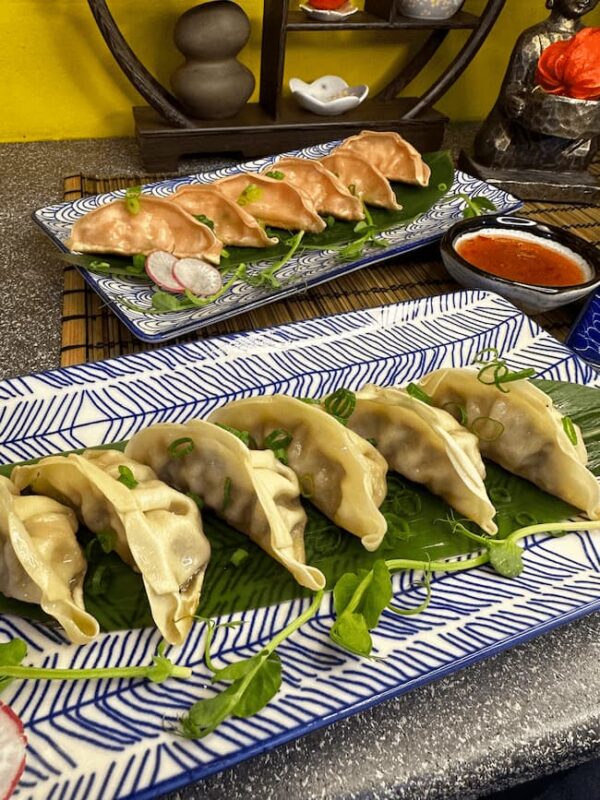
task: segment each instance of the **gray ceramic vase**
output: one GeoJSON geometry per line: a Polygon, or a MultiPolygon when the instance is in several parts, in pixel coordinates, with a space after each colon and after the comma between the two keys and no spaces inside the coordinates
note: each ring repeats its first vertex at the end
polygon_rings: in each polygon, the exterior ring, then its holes
{"type": "Polygon", "coordinates": [[[235,3],[230,0],[215,0],[187,10],[177,21],[174,32],[174,42],[186,58],[186,62],[173,73],[171,83],[173,91],[191,116],[200,120],[221,119],[234,116],[246,103],[255,86],[255,79],[250,70],[235,59],[249,38],[250,24],[246,13],[235,3]]]}

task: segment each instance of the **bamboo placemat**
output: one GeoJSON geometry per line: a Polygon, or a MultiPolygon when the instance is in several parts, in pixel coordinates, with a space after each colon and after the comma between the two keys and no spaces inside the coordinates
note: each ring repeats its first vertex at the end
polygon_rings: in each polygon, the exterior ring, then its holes
{"type": "MultiPolygon", "coordinates": [[[[437,247],[432,246],[393,260],[361,270],[288,298],[210,326],[180,339],[171,340],[168,344],[187,342],[222,334],[271,326],[289,322],[455,291],[461,288],[445,271],[437,247]]],[[[65,267],[62,324],[61,367],[157,348],[164,345],[153,345],[137,340],[91,290],[74,267],[65,267]]],[[[600,243],[600,207],[557,204],[527,203],[520,214],[567,229],[595,243],[600,243]]],[[[166,176],[93,177],[77,174],[64,179],[64,199],[69,200],[161,179],[166,176]]],[[[558,339],[564,339],[579,310],[571,306],[534,317],[536,321],[558,339]]]]}

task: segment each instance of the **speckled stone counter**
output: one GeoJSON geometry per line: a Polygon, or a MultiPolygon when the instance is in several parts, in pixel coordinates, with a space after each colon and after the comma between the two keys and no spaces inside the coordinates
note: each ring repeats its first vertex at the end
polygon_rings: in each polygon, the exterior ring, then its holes
{"type": "MultiPolygon", "coordinates": [[[[407,798],[414,800],[469,800],[540,775],[561,769],[600,755],[600,614],[593,615],[399,698],[342,721],[240,765],[171,796],[171,800],[241,800],[248,797],[263,800],[331,800],[407,798]]],[[[57,367],[59,355],[62,265],[53,248],[29,218],[33,209],[62,199],[62,180],[67,173],[130,174],[142,172],[134,141],[124,139],[0,145],[0,277],[0,378],[57,367]]],[[[224,161],[185,162],[182,171],[195,171],[224,161]]]]}

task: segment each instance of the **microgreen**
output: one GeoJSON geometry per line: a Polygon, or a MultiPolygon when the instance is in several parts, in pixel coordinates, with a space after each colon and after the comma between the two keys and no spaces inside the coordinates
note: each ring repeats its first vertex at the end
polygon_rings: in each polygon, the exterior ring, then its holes
{"type": "Polygon", "coordinates": [[[126,679],[143,678],[155,683],[161,683],[170,677],[184,679],[191,677],[191,669],[177,666],[164,656],[165,642],[160,642],[151,664],[146,666],[111,667],[101,668],[66,669],[41,668],[21,665],[28,652],[25,643],[19,639],[13,639],[8,642],[0,645],[0,692],[14,679],[55,680],[126,679]]]}
{"type": "Polygon", "coordinates": [[[119,465],[118,470],[119,474],[118,481],[130,489],[134,489],[140,483],[136,480],[132,470],[128,466],[124,465],[119,465]]]}
{"type": "Polygon", "coordinates": [[[248,274],[245,266],[241,277],[248,284],[255,287],[265,287],[275,289],[281,288],[281,283],[275,276],[278,271],[290,260],[300,246],[305,233],[304,231],[300,231],[288,239],[289,249],[282,258],[278,260],[273,264],[255,275],[248,274]]]}
{"type": "Polygon", "coordinates": [[[282,681],[282,666],[276,648],[317,613],[323,597],[323,591],[316,593],[312,602],[306,610],[269,641],[261,651],[247,659],[232,663],[221,669],[217,669],[210,658],[208,634],[205,653],[208,657],[207,666],[214,672],[212,682],[228,682],[229,686],[213,696],[196,702],[181,720],[179,732],[187,738],[203,738],[229,717],[248,717],[257,713],[272,699],[279,689],[282,681]]]}
{"type": "Polygon", "coordinates": [[[175,459],[181,459],[192,453],[195,448],[193,440],[189,437],[181,437],[173,441],[168,445],[167,450],[170,458],[175,459]]]}
{"type": "Polygon", "coordinates": [[[199,297],[195,295],[188,289],[185,290],[185,296],[191,305],[192,306],[181,306],[184,307],[203,307],[213,302],[220,297],[238,280],[242,279],[245,274],[246,268],[246,264],[240,264],[233,273],[231,277],[226,281],[216,293],[207,297],[199,297]]]}

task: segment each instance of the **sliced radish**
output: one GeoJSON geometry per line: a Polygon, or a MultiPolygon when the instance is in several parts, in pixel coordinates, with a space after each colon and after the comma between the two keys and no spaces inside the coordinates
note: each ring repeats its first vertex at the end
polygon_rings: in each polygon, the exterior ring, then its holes
{"type": "Polygon", "coordinates": [[[180,293],[184,291],[184,286],[174,277],[174,268],[178,260],[172,253],[157,250],[150,253],[147,257],[145,263],[145,270],[151,280],[161,288],[174,293],[180,293]]]}
{"type": "Polygon", "coordinates": [[[222,286],[222,278],[220,272],[214,267],[205,261],[197,258],[183,258],[178,260],[174,267],[173,273],[176,280],[195,295],[200,296],[209,296],[214,294],[220,290],[222,286]]]}
{"type": "Polygon", "coordinates": [[[19,781],[25,766],[26,746],[27,742],[21,721],[8,706],[0,701],[0,800],[7,800],[11,796],[19,781]]]}

